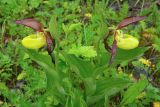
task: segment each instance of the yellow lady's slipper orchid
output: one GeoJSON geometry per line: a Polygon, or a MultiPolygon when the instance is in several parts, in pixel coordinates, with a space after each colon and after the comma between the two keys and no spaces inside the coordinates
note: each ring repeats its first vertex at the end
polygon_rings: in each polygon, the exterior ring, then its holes
{"type": "Polygon", "coordinates": [[[116,37],[117,42],[117,46],[122,49],[128,50],[133,49],[137,47],[138,47],[139,43],[138,39],[128,34],[119,34],[119,31],[116,37]]]}
{"type": "Polygon", "coordinates": [[[36,33],[38,34],[33,34],[28,36],[24,38],[23,37],[22,44],[25,48],[32,49],[38,49],[44,46],[45,44],[46,46],[46,40],[45,36],[41,33],[36,33]]]}

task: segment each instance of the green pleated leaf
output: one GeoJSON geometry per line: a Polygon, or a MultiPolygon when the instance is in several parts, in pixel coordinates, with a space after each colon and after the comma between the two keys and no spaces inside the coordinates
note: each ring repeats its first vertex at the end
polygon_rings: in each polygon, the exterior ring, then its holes
{"type": "Polygon", "coordinates": [[[63,52],[63,56],[64,56],[66,61],[75,71],[76,72],[83,78],[85,78],[92,77],[94,69],[93,65],[88,61],[85,61],[73,55],[65,54],[63,52]]]}
{"type": "Polygon", "coordinates": [[[128,61],[134,59],[143,55],[146,50],[147,52],[148,48],[144,47],[146,48],[138,47],[140,48],[136,48],[131,50],[127,50],[117,49],[117,52],[114,62],[119,63],[126,61],[128,61]]]}
{"type": "Polygon", "coordinates": [[[87,105],[83,98],[82,94],[77,90],[73,90],[70,94],[70,96],[68,96],[67,101],[65,105],[65,107],[87,107],[87,105]]]}
{"type": "Polygon", "coordinates": [[[91,95],[95,93],[94,92],[96,91],[96,83],[95,79],[91,78],[86,78],[84,82],[85,84],[86,93],[87,95],[91,95]]]}
{"type": "Polygon", "coordinates": [[[120,78],[103,78],[105,79],[101,79],[96,82],[96,90],[93,96],[89,96],[87,99],[87,101],[89,104],[93,104],[98,101],[105,97],[107,95],[109,96],[114,94],[122,90],[128,86],[131,82],[131,81],[126,79],[120,78]]]}
{"type": "Polygon", "coordinates": [[[30,58],[37,62],[42,68],[43,66],[44,71],[45,70],[47,78],[47,86],[50,90],[52,86],[52,89],[54,85],[57,84],[58,79],[59,81],[59,76],[57,72],[55,71],[54,64],[53,64],[49,55],[43,55],[39,53],[34,50],[27,50],[26,52],[29,54],[30,58]]]}
{"type": "Polygon", "coordinates": [[[52,93],[54,95],[59,98],[60,102],[63,103],[65,102],[65,95],[66,93],[62,85],[61,84],[60,74],[55,70],[54,64],[53,64],[49,55],[44,55],[39,53],[34,50],[26,50],[26,51],[29,55],[31,59],[32,59],[40,65],[44,70],[46,74],[47,80],[47,91],[48,93],[52,93]]]}

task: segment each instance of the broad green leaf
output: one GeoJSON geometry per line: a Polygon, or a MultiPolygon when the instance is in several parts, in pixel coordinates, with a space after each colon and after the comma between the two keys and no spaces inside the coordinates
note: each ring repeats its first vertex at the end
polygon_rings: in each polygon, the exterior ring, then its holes
{"type": "Polygon", "coordinates": [[[105,78],[103,79],[98,80],[96,86],[97,84],[97,86],[96,90],[95,95],[107,93],[108,95],[114,90],[112,89],[117,89],[115,88],[120,89],[125,87],[130,83],[132,82],[126,79],[120,78],[105,78]]]}
{"type": "Polygon", "coordinates": [[[40,54],[37,52],[33,50],[27,50],[26,52],[29,54],[30,58],[37,62],[39,65],[45,69],[47,78],[47,84],[48,82],[47,86],[48,88],[51,87],[49,88],[53,87],[53,84],[54,86],[56,82],[57,83],[59,79],[59,75],[58,74],[55,70],[54,66],[49,55],[44,55],[40,54]]]}
{"type": "Polygon", "coordinates": [[[106,94],[107,95],[109,96],[114,94],[122,90],[126,87],[131,83],[131,81],[126,79],[120,78],[105,78],[103,79],[97,80],[96,85],[96,91],[93,96],[89,96],[87,99],[87,101],[89,104],[93,104],[98,101],[104,98],[105,98],[106,94]]]}
{"type": "Polygon", "coordinates": [[[103,71],[104,71],[108,68],[108,64],[106,63],[107,64],[102,66],[96,67],[94,70],[94,74],[93,72],[94,76],[94,77],[98,76],[98,75],[103,73],[103,71]]]}
{"type": "Polygon", "coordinates": [[[122,100],[121,104],[122,106],[128,104],[132,103],[136,98],[145,88],[148,84],[148,81],[146,79],[142,80],[144,79],[140,80],[136,83],[130,86],[124,94],[123,100],[122,100]]]}
{"type": "Polygon", "coordinates": [[[80,94],[82,93],[77,90],[73,90],[70,94],[70,95],[67,99],[67,101],[65,107],[87,107],[87,105],[83,98],[82,94],[80,94]]]}
{"type": "Polygon", "coordinates": [[[114,62],[119,63],[126,61],[129,61],[141,56],[145,53],[144,52],[148,50],[148,48],[139,48],[141,47],[134,49],[130,50],[126,50],[118,49],[116,54],[117,54],[115,58],[114,62]]]}
{"type": "Polygon", "coordinates": [[[84,80],[86,92],[87,95],[91,95],[95,93],[94,92],[96,91],[96,83],[95,79],[91,78],[87,78],[84,80]]]}
{"type": "Polygon", "coordinates": [[[94,72],[93,67],[88,61],[84,61],[72,55],[64,55],[66,60],[71,66],[73,68],[75,68],[78,73],[79,74],[84,78],[86,79],[84,79],[86,90],[87,95],[90,95],[94,93],[96,89],[96,84],[94,79],[92,78],[91,78],[94,72]]]}
{"type": "Polygon", "coordinates": [[[75,71],[77,73],[83,78],[85,78],[92,77],[94,69],[93,65],[88,61],[85,61],[73,55],[71,55],[63,53],[63,57],[64,56],[66,61],[75,71]]]}
{"type": "Polygon", "coordinates": [[[55,69],[54,64],[53,64],[49,55],[43,55],[33,50],[27,50],[26,52],[29,54],[30,58],[37,62],[45,71],[47,79],[47,91],[48,93],[52,93],[54,95],[59,98],[60,102],[63,103],[65,102],[65,95],[66,93],[62,85],[61,84],[61,80],[63,79],[60,79],[60,75],[58,73],[55,69]]]}
{"type": "Polygon", "coordinates": [[[103,48],[100,48],[99,53],[98,51],[98,56],[96,58],[99,62],[98,61],[99,65],[98,63],[98,68],[102,66],[103,65],[104,67],[104,65],[108,66],[111,55],[110,53],[105,50],[105,52],[103,48]]]}

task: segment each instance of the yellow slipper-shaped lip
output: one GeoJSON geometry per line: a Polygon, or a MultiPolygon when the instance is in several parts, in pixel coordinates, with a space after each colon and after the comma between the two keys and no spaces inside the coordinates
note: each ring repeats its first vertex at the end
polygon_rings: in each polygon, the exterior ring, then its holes
{"type": "Polygon", "coordinates": [[[32,34],[24,38],[23,37],[22,44],[25,48],[32,49],[38,49],[44,46],[45,44],[46,46],[46,39],[44,35],[40,33],[36,33],[38,34],[32,34]]]}
{"type": "Polygon", "coordinates": [[[138,47],[139,43],[138,39],[130,35],[126,34],[124,34],[124,38],[122,38],[118,36],[117,39],[117,46],[122,49],[127,50],[133,49],[137,47],[138,47]]]}

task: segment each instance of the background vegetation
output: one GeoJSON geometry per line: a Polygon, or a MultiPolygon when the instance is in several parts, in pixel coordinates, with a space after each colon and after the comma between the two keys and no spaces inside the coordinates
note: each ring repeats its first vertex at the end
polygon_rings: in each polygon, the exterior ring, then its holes
{"type": "Polygon", "coordinates": [[[153,105],[159,104],[160,98],[160,78],[160,23],[160,2],[153,0],[0,0],[0,80],[0,106],[3,107],[149,107],[153,105]],[[26,18],[34,18],[43,24],[45,31],[49,31],[54,39],[56,44],[51,56],[52,58],[48,55],[46,47],[36,50],[25,49],[21,44],[21,40],[28,35],[35,33],[32,29],[21,25],[16,25],[15,21],[26,18]],[[140,43],[139,47],[131,50],[124,50],[117,48],[116,56],[114,58],[112,64],[109,64],[111,53],[105,49],[104,38],[109,37],[106,41],[109,47],[113,42],[113,32],[117,25],[125,18],[130,16],[146,16],[145,20],[130,25],[122,29],[124,33],[130,34],[139,39],[140,43]],[[56,62],[54,64],[52,60],[56,62]]]}

